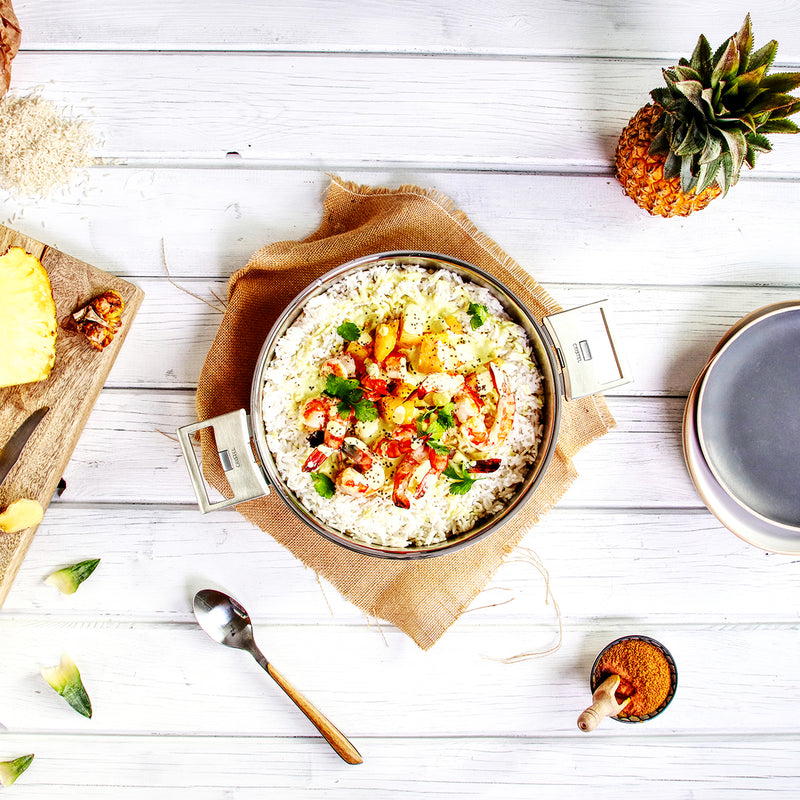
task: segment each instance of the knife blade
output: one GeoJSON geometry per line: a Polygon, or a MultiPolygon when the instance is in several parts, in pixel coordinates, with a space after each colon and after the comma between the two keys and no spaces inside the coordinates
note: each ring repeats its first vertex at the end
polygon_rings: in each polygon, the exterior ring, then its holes
{"type": "Polygon", "coordinates": [[[0,485],[2,483],[17,461],[30,437],[38,425],[49,410],[49,407],[42,407],[33,412],[17,429],[12,435],[0,453],[0,485]]]}

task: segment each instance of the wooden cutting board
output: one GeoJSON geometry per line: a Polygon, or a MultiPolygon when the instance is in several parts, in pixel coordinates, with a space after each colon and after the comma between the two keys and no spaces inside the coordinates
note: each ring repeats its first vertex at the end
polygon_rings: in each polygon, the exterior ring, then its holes
{"type": "MultiPolygon", "coordinates": [[[[0,225],[0,255],[12,246],[20,246],[39,259],[48,272],[53,291],[59,326],[57,335],[55,364],[48,379],[19,386],[0,388],[0,449],[30,413],[42,406],[50,408],[27,443],[18,461],[0,487],[0,509],[21,497],[35,499],[46,509],[55,492],[91,411],[145,295],[138,287],[37,241],[0,225]],[[96,351],[82,334],[65,330],[61,323],[72,313],[94,297],[109,289],[116,291],[125,302],[121,328],[110,345],[102,351],[96,351]]],[[[0,533],[0,607],[4,601],[36,531],[32,528],[15,534],[0,533]]],[[[65,552],[64,563],[70,563],[70,556],[65,552]]],[[[54,570],[63,564],[54,564],[54,570]]]]}

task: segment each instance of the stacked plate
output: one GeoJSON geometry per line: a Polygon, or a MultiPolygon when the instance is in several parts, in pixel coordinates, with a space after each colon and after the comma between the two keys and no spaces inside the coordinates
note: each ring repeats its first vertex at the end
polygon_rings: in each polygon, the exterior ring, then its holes
{"type": "Polygon", "coordinates": [[[800,301],[769,305],[743,318],[723,337],[689,393],[683,421],[683,449],[689,473],[704,503],[725,527],[752,545],[775,553],[800,554],[800,301]]]}

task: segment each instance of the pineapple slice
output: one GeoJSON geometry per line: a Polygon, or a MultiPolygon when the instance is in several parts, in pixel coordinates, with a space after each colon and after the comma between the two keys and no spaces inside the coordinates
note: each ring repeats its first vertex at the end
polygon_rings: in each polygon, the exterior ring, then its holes
{"type": "Polygon", "coordinates": [[[0,341],[4,343],[0,351],[0,387],[22,384],[43,380],[49,376],[55,360],[56,322],[56,310],[49,278],[46,271],[38,259],[19,247],[11,247],[0,259],[0,341]]]}

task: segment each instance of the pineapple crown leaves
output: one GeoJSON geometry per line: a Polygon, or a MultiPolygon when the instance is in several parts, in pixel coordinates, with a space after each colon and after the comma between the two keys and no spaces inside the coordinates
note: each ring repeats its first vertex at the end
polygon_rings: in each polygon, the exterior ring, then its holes
{"type": "Polygon", "coordinates": [[[663,71],[666,86],[651,91],[652,100],[665,111],[659,118],[650,153],[665,155],[664,174],[666,178],[680,176],[682,191],[700,193],[716,182],[724,194],[737,181],[744,163],[752,168],[759,153],[771,151],[772,147],[765,134],[782,133],[797,133],[800,129],[789,117],[800,110],[800,98],[789,93],[800,86],[800,73],[767,73],[776,56],[778,44],[774,39],[754,52],[751,19],[748,13],[739,31],[713,52],[705,36],[701,35],[690,59],[681,58],[678,65],[663,71]]]}

